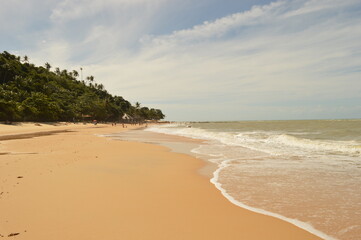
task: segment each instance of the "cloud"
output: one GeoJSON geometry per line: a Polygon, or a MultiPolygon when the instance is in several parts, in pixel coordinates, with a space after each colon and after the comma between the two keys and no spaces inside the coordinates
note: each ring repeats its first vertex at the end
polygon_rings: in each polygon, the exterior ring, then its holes
{"type": "Polygon", "coordinates": [[[216,37],[220,37],[233,29],[238,28],[243,26],[247,26],[260,24],[267,20],[270,16],[274,15],[274,11],[286,3],[283,1],[279,1],[277,2],[273,2],[268,5],[258,6],[254,6],[251,10],[243,12],[230,15],[216,20],[211,22],[207,21],[200,25],[197,25],[190,29],[186,29],[175,31],[170,35],[156,37],[152,38],[148,36],[146,39],[151,39],[153,43],[158,44],[165,44],[166,42],[177,41],[190,42],[188,41],[202,40],[216,37]]]}
{"type": "Polygon", "coordinates": [[[9,50],[18,50],[19,46],[24,47],[22,46],[28,47],[29,36],[33,36],[35,34],[39,34],[44,28],[46,24],[44,20],[46,17],[50,8],[54,5],[55,0],[44,1],[38,0],[25,1],[19,0],[13,0],[11,1],[2,1],[0,9],[0,32],[1,30],[0,46],[9,50]],[[6,46],[15,46],[10,49],[6,46]],[[17,44],[17,47],[14,45],[17,44]]]}
{"type": "Polygon", "coordinates": [[[63,0],[53,9],[50,17],[52,21],[65,22],[78,19],[86,18],[98,14],[102,14],[106,13],[110,10],[114,11],[115,10],[128,9],[134,7],[157,6],[160,2],[164,2],[165,0],[110,0],[63,0]]]}
{"type": "Polygon", "coordinates": [[[298,7],[295,9],[287,12],[284,16],[285,17],[290,17],[302,15],[324,11],[329,11],[333,9],[334,10],[348,6],[358,5],[360,3],[356,0],[312,0],[308,1],[299,1],[300,5],[301,6],[295,5],[298,7]]]}
{"type": "MultiPolygon", "coordinates": [[[[356,11],[349,15],[344,13],[355,5],[355,1],[338,2],[333,8],[331,4],[316,7],[314,1],[305,2],[295,10],[299,2],[282,1],[263,6],[257,6],[248,11],[232,15],[188,29],[176,31],[169,35],[150,37],[142,42],[143,46],[142,51],[129,61],[120,63],[121,69],[115,67],[113,72],[126,81],[108,81],[111,88],[118,92],[124,92],[132,96],[144,96],[144,101],[166,104],[170,100],[187,103],[190,98],[195,102],[204,102],[203,107],[208,110],[207,104],[212,104],[212,108],[222,111],[231,108],[226,115],[235,119],[240,118],[244,115],[240,113],[235,115],[231,112],[241,112],[242,108],[251,116],[281,118],[300,118],[307,116],[313,118],[337,115],[332,107],[326,104],[329,101],[335,102],[345,99],[354,99],[354,106],[340,106],[339,117],[343,114],[358,116],[356,112],[346,110],[356,107],[361,88],[359,81],[361,72],[360,43],[357,39],[361,39],[361,19],[356,11]],[[302,102],[311,102],[319,105],[316,112],[310,105],[302,106],[302,102]],[[303,15],[312,13],[312,16],[308,16],[308,21],[303,21],[303,15]],[[252,112],[255,103],[262,113],[256,113],[256,107],[252,112]],[[226,33],[230,31],[236,31],[230,38],[226,33]],[[279,103],[288,103],[289,107],[279,103]],[[295,108],[292,112],[289,108],[295,108]]],[[[199,112],[198,119],[207,120],[203,114],[199,112]]],[[[172,111],[173,105],[167,105],[168,110],[172,111]]]]}
{"type": "Polygon", "coordinates": [[[146,105],[163,108],[169,119],[179,119],[186,120],[182,116],[188,116],[194,120],[216,120],[212,117],[216,111],[225,117],[221,120],[286,118],[361,117],[359,109],[361,64],[361,5],[358,0],[286,0],[271,2],[234,13],[234,8],[226,16],[199,23],[183,29],[176,29],[177,24],[171,20],[166,12],[177,8],[179,4],[185,11],[175,11],[171,13],[180,15],[174,19],[186,18],[193,7],[191,3],[177,0],[161,0],[153,1],[141,0],[71,1],[66,0],[56,3],[49,12],[50,27],[41,33],[42,38],[38,39],[36,47],[29,55],[42,63],[47,61],[64,68],[76,68],[83,67],[85,76],[94,75],[97,81],[102,82],[111,93],[121,95],[134,102],[139,101],[146,105]]]}

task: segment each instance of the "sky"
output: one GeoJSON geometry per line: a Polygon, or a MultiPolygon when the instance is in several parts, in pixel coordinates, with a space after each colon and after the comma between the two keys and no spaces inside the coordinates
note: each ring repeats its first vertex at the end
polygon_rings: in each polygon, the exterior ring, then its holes
{"type": "Polygon", "coordinates": [[[122,96],[133,104],[138,101],[144,106],[163,109],[167,120],[180,121],[269,120],[294,119],[330,119],[361,118],[361,0],[282,0],[278,1],[256,0],[61,0],[0,0],[0,50],[22,56],[27,55],[31,62],[41,66],[47,61],[55,68],[78,70],[82,67],[84,77],[94,75],[96,83],[102,83],[111,94],[122,96]]]}

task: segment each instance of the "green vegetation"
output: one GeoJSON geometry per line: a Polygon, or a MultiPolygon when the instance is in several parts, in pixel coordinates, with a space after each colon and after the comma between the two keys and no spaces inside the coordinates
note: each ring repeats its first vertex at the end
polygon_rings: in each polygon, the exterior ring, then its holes
{"type": "Polygon", "coordinates": [[[77,121],[86,118],[96,119],[102,121],[118,121],[126,113],[139,121],[146,120],[159,120],[165,117],[160,109],[150,109],[146,107],[140,107],[139,102],[134,106],[120,96],[114,96],[110,94],[105,90],[103,85],[95,83],[93,76],[86,77],[86,81],[80,81],[76,79],[80,74],[76,71],[61,70],[55,67],[55,71],[51,71],[52,67],[49,63],[45,63],[44,66],[36,66],[30,63],[27,56],[21,58],[4,51],[0,56],[0,121],[77,121]]]}

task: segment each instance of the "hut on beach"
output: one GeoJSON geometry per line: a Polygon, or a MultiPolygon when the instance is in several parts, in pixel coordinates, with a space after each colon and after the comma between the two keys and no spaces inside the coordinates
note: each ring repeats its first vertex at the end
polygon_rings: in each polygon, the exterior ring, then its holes
{"type": "Polygon", "coordinates": [[[121,122],[128,123],[133,122],[133,117],[125,113],[124,114],[121,119],[123,121],[121,122]]]}

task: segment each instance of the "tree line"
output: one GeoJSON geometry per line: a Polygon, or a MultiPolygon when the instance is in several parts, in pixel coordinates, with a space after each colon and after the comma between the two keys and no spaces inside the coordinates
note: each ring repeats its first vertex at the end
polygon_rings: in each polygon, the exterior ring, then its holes
{"type": "Polygon", "coordinates": [[[36,66],[29,62],[29,58],[25,56],[22,58],[4,51],[0,56],[0,121],[78,121],[86,118],[90,118],[102,121],[118,121],[125,113],[140,121],[145,120],[159,120],[165,117],[161,110],[146,107],[142,107],[137,102],[134,107],[131,103],[120,96],[112,95],[105,90],[102,84],[95,83],[93,75],[86,77],[86,80],[78,80],[79,72],[75,70],[71,71],[56,68],[52,72],[52,67],[49,63],[45,63],[44,66],[36,66]]]}

